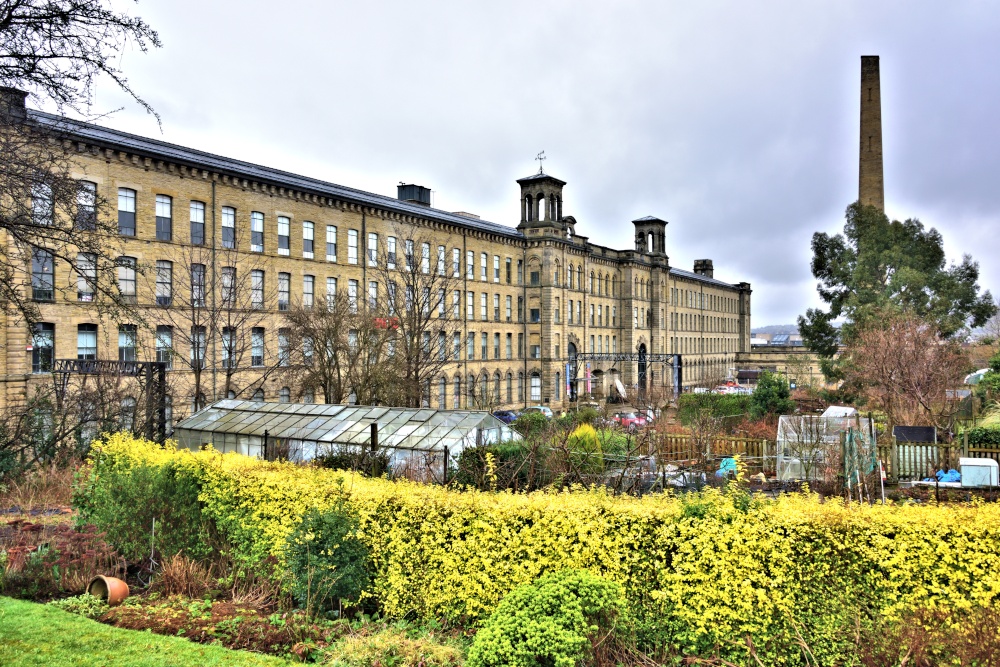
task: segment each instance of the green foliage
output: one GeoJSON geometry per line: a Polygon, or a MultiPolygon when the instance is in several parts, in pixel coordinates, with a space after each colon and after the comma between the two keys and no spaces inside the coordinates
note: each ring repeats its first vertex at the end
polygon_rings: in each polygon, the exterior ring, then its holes
{"type": "Polygon", "coordinates": [[[80,615],[90,619],[97,619],[104,615],[110,608],[104,600],[88,593],[49,602],[50,605],[68,612],[80,615]]]}
{"type": "Polygon", "coordinates": [[[796,404],[790,399],[790,389],[785,377],[769,372],[763,372],[753,393],[750,397],[750,414],[755,419],[760,419],[766,415],[785,414],[793,412],[796,404]]]}
{"type": "Polygon", "coordinates": [[[203,517],[199,495],[199,484],[175,463],[169,462],[160,466],[138,464],[134,466],[119,460],[111,465],[93,467],[87,476],[79,479],[72,502],[78,510],[77,525],[92,524],[107,534],[107,540],[131,563],[149,557],[152,547],[163,560],[182,551],[193,560],[203,560],[212,556],[214,549],[214,530],[210,521],[203,517]]]}
{"type": "Polygon", "coordinates": [[[485,490],[492,488],[487,478],[489,465],[487,454],[492,456],[493,473],[510,470],[516,471],[504,481],[507,487],[527,488],[528,480],[528,470],[524,463],[530,455],[530,450],[523,441],[510,441],[476,447],[465,448],[459,456],[456,475],[450,480],[457,486],[469,486],[485,490]]]}
{"type": "Polygon", "coordinates": [[[549,424],[548,418],[539,412],[528,412],[518,416],[511,427],[525,438],[541,434],[546,430],[549,424]]]}
{"type": "Polygon", "coordinates": [[[1000,350],[991,357],[989,364],[989,371],[983,375],[977,387],[977,393],[981,396],[989,396],[995,399],[1000,399],[1000,350]]]}
{"type": "Polygon", "coordinates": [[[389,473],[390,455],[385,451],[378,451],[373,453],[369,448],[346,447],[329,452],[314,459],[314,464],[321,467],[338,470],[346,470],[355,471],[367,476],[378,477],[389,473]]]}
{"type": "Polygon", "coordinates": [[[368,548],[357,536],[358,520],[350,510],[341,490],[333,506],[325,510],[313,509],[307,512],[287,541],[287,563],[293,579],[292,594],[310,613],[335,609],[340,599],[356,600],[369,582],[368,564],[369,558],[368,548]]]}
{"type": "Polygon", "coordinates": [[[969,444],[977,446],[1000,446],[1000,427],[996,426],[981,426],[970,429],[967,433],[969,444]]]}
{"type": "Polygon", "coordinates": [[[458,667],[462,664],[463,654],[459,647],[443,644],[431,635],[411,637],[403,628],[391,627],[371,634],[360,634],[347,637],[333,645],[330,649],[325,664],[337,667],[370,667],[375,664],[384,667],[458,667]]]}
{"type": "Polygon", "coordinates": [[[520,586],[506,596],[476,635],[466,662],[467,667],[575,667],[592,663],[592,640],[603,639],[614,631],[626,613],[620,586],[584,570],[567,569],[544,576],[533,583],[520,586]]]}
{"type": "Polygon", "coordinates": [[[819,282],[818,293],[830,310],[810,309],[798,319],[799,330],[809,348],[823,357],[833,357],[840,342],[849,343],[854,326],[889,311],[911,312],[935,324],[944,337],[950,337],[966,326],[980,327],[997,311],[989,291],[980,294],[978,264],[966,255],[960,264],[947,266],[942,237],[934,228],[927,229],[916,219],[891,222],[880,209],[856,202],[847,208],[844,233],[833,236],[818,231],[812,238],[812,273],[819,282]],[[839,318],[848,320],[839,333],[832,323],[839,318]]]}
{"type": "Polygon", "coordinates": [[[593,426],[586,424],[581,424],[567,437],[567,447],[570,451],[572,463],[579,472],[586,474],[595,474],[603,472],[604,466],[602,447],[596,431],[593,426]]]}
{"type": "Polygon", "coordinates": [[[678,400],[678,415],[683,425],[689,425],[701,415],[705,415],[717,418],[738,417],[750,413],[751,397],[747,395],[737,394],[687,393],[680,396],[678,400]]]}

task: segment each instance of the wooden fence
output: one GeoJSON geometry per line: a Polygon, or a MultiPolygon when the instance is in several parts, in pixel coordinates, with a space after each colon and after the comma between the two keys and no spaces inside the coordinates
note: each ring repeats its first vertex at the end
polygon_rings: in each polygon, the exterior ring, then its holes
{"type": "Polygon", "coordinates": [[[661,464],[674,464],[687,465],[701,462],[714,463],[724,458],[738,455],[745,461],[752,472],[758,472],[768,468],[766,463],[769,458],[772,462],[770,469],[773,469],[773,461],[775,457],[775,442],[764,439],[756,439],[727,436],[703,439],[697,439],[690,435],[682,434],[652,434],[653,452],[661,464]]]}
{"type": "Polygon", "coordinates": [[[897,442],[894,438],[891,444],[879,445],[878,450],[879,456],[886,468],[887,477],[890,481],[917,480],[932,476],[936,470],[959,469],[959,457],[987,458],[1000,462],[1000,446],[983,446],[969,445],[965,436],[960,440],[956,440],[951,443],[923,443],[897,442]]]}

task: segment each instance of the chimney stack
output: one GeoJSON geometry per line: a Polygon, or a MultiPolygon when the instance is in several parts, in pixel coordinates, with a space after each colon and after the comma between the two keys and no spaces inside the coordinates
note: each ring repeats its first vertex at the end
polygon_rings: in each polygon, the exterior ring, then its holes
{"type": "Polygon", "coordinates": [[[694,261],[694,273],[710,278],[714,278],[713,260],[709,259],[700,259],[694,261]]]}
{"type": "Polygon", "coordinates": [[[7,87],[0,87],[0,120],[5,123],[22,123],[27,119],[26,104],[27,92],[18,89],[7,87]]]}
{"type": "Polygon", "coordinates": [[[861,204],[874,206],[884,212],[884,191],[882,133],[880,95],[880,73],[878,56],[861,56],[861,102],[860,125],[859,200],[861,204]]]}

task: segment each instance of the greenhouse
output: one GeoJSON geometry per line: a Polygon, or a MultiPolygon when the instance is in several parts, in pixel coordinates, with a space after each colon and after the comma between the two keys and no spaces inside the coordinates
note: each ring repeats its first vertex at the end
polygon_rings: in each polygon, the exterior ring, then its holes
{"type": "Polygon", "coordinates": [[[393,469],[414,468],[441,471],[446,457],[453,460],[467,447],[520,439],[520,435],[490,413],[483,411],[446,411],[426,409],[323,404],[292,404],[259,402],[227,399],[216,402],[182,421],[175,428],[174,437],[180,447],[195,450],[211,446],[219,452],[235,452],[252,457],[271,458],[280,457],[295,461],[304,461],[336,452],[375,450],[386,453],[393,469]]]}
{"type": "Polygon", "coordinates": [[[866,442],[875,443],[874,426],[870,419],[857,416],[856,411],[853,416],[782,415],[779,419],[776,452],[777,456],[776,471],[779,479],[821,480],[828,481],[841,472],[843,463],[842,438],[852,430],[863,435],[866,442]]]}

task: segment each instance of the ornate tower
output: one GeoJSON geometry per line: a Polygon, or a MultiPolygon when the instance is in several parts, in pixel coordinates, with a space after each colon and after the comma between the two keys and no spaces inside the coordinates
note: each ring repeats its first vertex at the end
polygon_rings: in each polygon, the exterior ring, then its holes
{"type": "Polygon", "coordinates": [[[864,205],[870,205],[884,211],[883,155],[881,117],[879,56],[861,56],[861,102],[860,127],[859,201],[864,205]]]}
{"type": "Polygon", "coordinates": [[[661,256],[666,256],[665,247],[665,229],[668,222],[652,216],[646,216],[632,221],[635,228],[635,251],[645,254],[661,256]]]}
{"type": "Polygon", "coordinates": [[[547,227],[562,228],[562,190],[566,183],[561,180],[540,172],[517,181],[521,188],[521,201],[522,217],[518,229],[547,227]]]}

